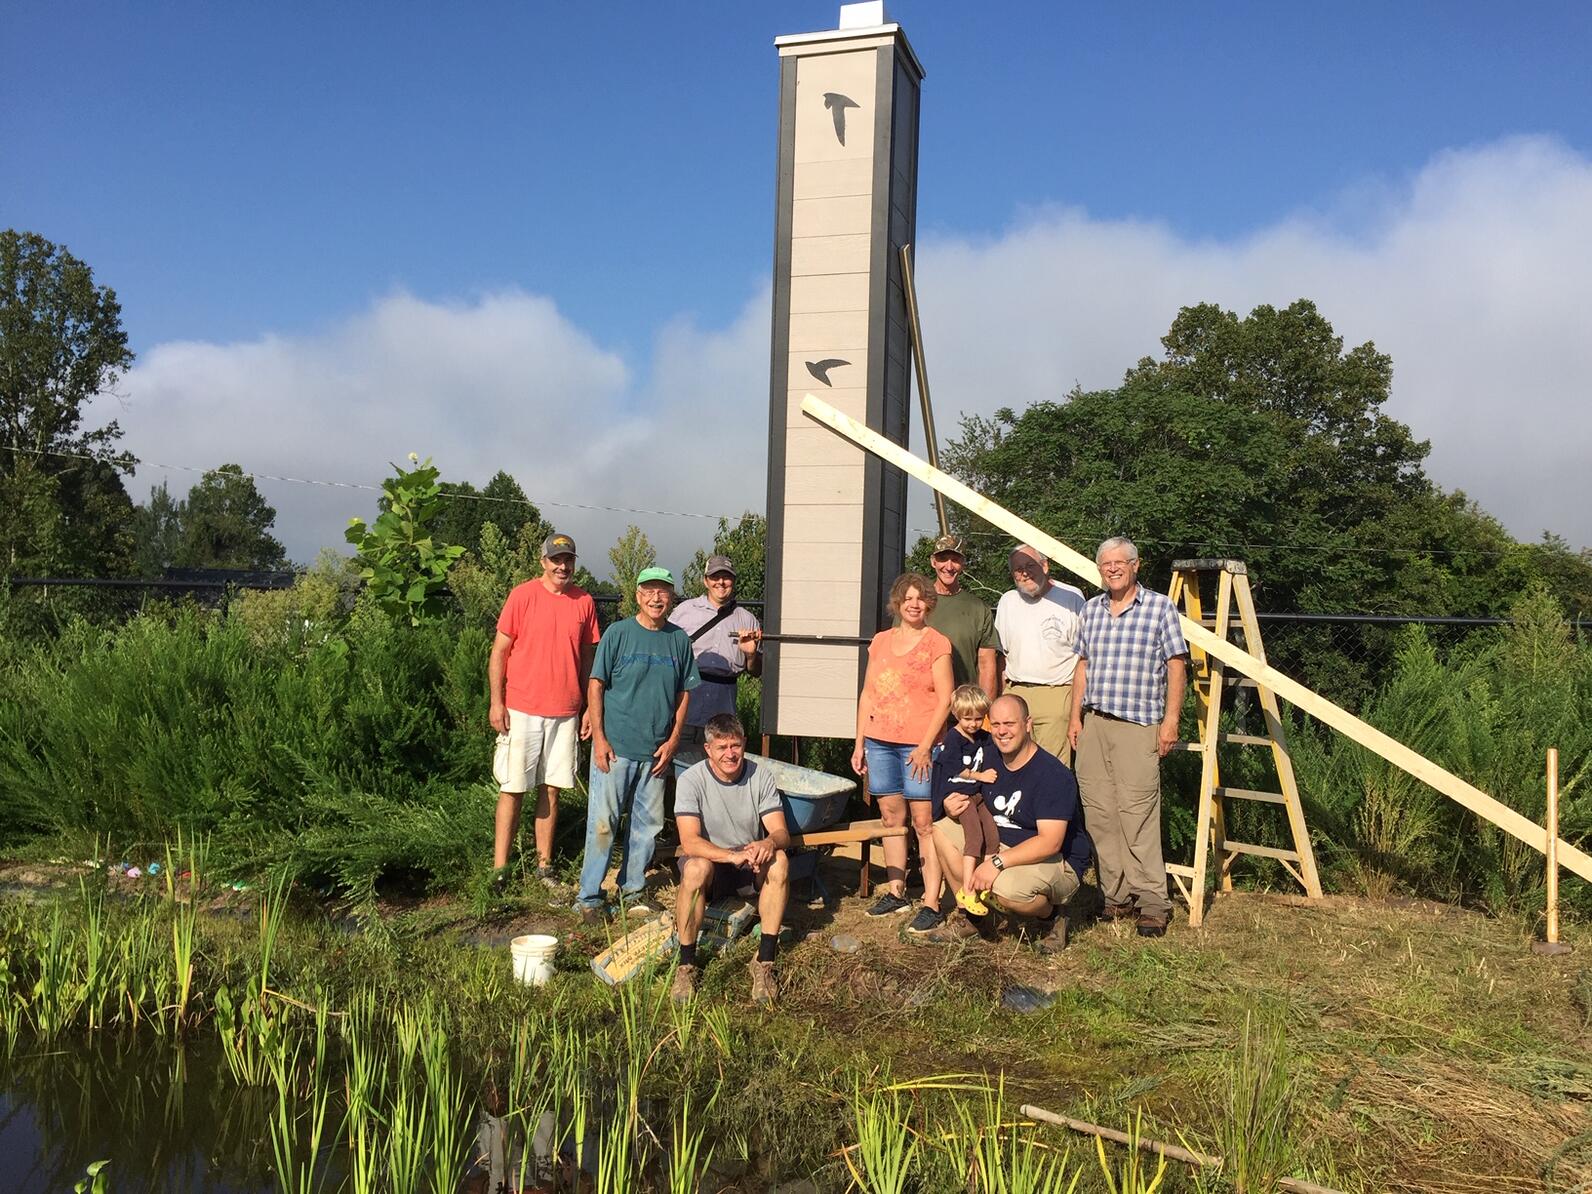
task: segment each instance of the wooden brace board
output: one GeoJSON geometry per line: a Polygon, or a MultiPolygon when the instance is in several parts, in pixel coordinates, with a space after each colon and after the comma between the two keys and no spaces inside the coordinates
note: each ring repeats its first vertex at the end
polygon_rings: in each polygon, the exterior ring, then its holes
{"type": "MultiPolygon", "coordinates": [[[[1542,853],[1546,853],[1547,830],[1329,700],[1180,614],[1184,638],[1224,663],[1483,818],[1542,853]]],[[[1096,563],[862,424],[808,392],[802,401],[802,412],[921,481],[984,520],[1039,549],[1070,572],[1097,588],[1103,587],[1096,563]]],[[[1592,855],[1560,839],[1556,848],[1563,867],[1592,882],[1592,855]]]]}

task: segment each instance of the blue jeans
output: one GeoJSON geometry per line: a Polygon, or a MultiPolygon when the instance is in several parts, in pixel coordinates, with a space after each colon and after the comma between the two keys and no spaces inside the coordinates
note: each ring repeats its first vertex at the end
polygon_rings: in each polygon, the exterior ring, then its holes
{"type": "Polygon", "coordinates": [[[909,744],[889,743],[866,737],[864,743],[869,789],[872,795],[902,795],[909,801],[931,800],[932,796],[932,775],[919,780],[913,776],[907,759],[915,747],[909,744]]]}
{"type": "Polygon", "coordinates": [[[664,778],[649,775],[655,761],[636,761],[616,756],[605,774],[593,764],[590,769],[586,837],[578,901],[583,907],[600,907],[604,901],[600,890],[611,859],[621,817],[629,812],[629,831],[619,879],[621,897],[638,897],[644,890],[644,877],[663,824],[664,800],[664,778]]]}

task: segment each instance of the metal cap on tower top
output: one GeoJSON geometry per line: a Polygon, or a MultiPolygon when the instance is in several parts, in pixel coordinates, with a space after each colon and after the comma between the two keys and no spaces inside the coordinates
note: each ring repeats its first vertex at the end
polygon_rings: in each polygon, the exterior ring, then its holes
{"type": "Polygon", "coordinates": [[[888,20],[884,0],[866,0],[862,2],[841,4],[837,29],[845,30],[876,27],[886,24],[888,20]]]}

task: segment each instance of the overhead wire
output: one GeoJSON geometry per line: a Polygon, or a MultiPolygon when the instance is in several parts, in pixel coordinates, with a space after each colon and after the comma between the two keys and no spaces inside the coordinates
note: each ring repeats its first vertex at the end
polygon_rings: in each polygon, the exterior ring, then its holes
{"type": "MultiPolygon", "coordinates": [[[[556,501],[512,498],[481,494],[443,493],[438,496],[452,500],[482,501],[539,508],[543,507],[716,520],[733,516],[728,515],[556,501]]],[[[249,479],[292,483],[321,487],[381,493],[382,486],[353,482],[293,477],[245,470],[235,474],[249,479]]],[[[24,448],[12,445],[0,445],[0,447],[13,452],[113,464],[122,463],[115,458],[47,449],[24,448]]],[[[133,456],[133,464],[137,467],[203,474],[217,472],[216,468],[152,461],[133,456]]]]}

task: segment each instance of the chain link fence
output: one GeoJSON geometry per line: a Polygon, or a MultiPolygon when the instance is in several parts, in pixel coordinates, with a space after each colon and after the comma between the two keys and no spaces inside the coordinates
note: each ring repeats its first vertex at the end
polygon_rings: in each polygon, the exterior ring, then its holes
{"type": "MultiPolygon", "coordinates": [[[[1402,644],[1417,627],[1441,659],[1481,647],[1508,618],[1336,613],[1260,612],[1258,616],[1267,659],[1273,666],[1354,712],[1389,676],[1402,644]]],[[[152,579],[16,577],[0,582],[0,592],[8,592],[12,625],[20,632],[47,632],[76,616],[95,621],[121,621],[148,610],[187,604],[221,613],[243,591],[290,589],[295,575],[288,571],[229,573],[222,570],[193,570],[152,579]]],[[[601,625],[606,626],[619,617],[620,596],[594,593],[601,625]]],[[[1569,629],[1580,643],[1592,642],[1592,620],[1572,621],[1569,629]]],[[[741,603],[761,615],[762,601],[741,603]]]]}

